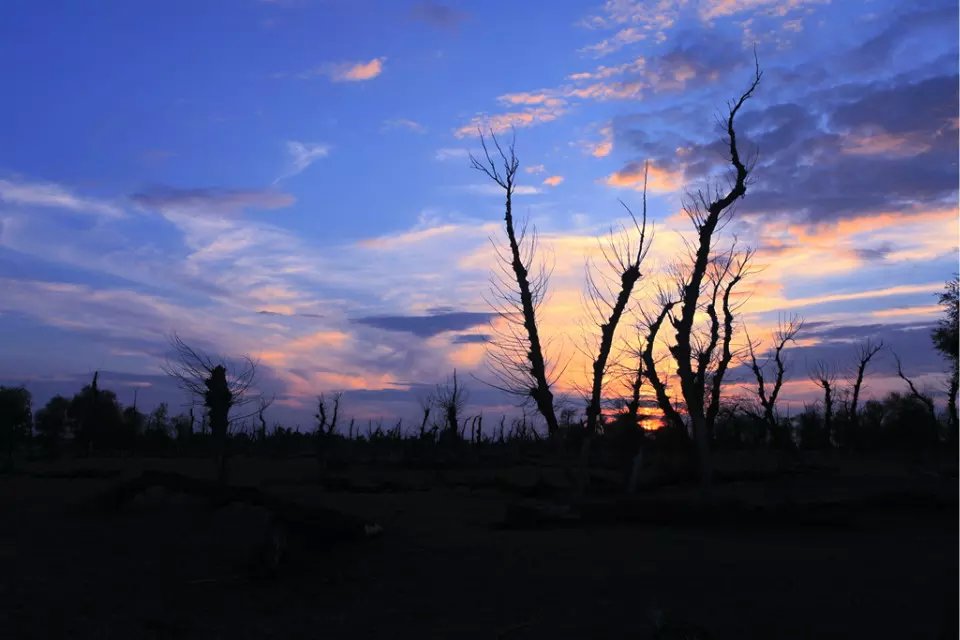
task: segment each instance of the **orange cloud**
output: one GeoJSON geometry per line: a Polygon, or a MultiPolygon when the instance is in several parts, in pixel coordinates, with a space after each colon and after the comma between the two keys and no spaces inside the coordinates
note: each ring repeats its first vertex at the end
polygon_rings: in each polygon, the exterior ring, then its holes
{"type": "Polygon", "coordinates": [[[386,59],[385,57],[378,57],[367,62],[347,63],[332,66],[330,70],[330,76],[332,80],[339,82],[353,82],[370,80],[380,75],[383,70],[383,64],[386,59]]]}
{"type": "Polygon", "coordinates": [[[542,91],[540,92],[521,92],[503,95],[498,98],[502,103],[513,105],[537,105],[558,106],[562,105],[563,100],[554,96],[550,91],[542,91]]]}
{"type": "MultiPolygon", "coordinates": [[[[650,162],[648,177],[648,190],[652,193],[668,193],[678,191],[683,186],[683,170],[677,170],[673,171],[659,167],[650,162]]],[[[644,183],[644,165],[640,163],[631,163],[619,171],[613,173],[606,178],[606,185],[622,188],[629,188],[642,191],[644,183]]]]}
{"type": "Polygon", "coordinates": [[[613,148],[613,134],[612,127],[608,125],[602,128],[600,132],[602,136],[602,140],[596,144],[592,145],[591,154],[595,157],[599,158],[608,156],[611,152],[613,148]]]}
{"type": "Polygon", "coordinates": [[[944,310],[938,305],[922,305],[924,306],[904,307],[899,307],[888,309],[875,311],[870,314],[876,317],[883,318],[911,316],[932,316],[939,315],[944,310]]]}
{"type": "Polygon", "coordinates": [[[642,95],[642,91],[645,87],[644,83],[637,81],[632,81],[628,82],[614,82],[610,83],[600,82],[579,88],[570,90],[569,95],[583,99],[605,100],[620,99],[639,99],[642,95]]]}
{"type": "Polygon", "coordinates": [[[547,178],[543,181],[543,184],[548,185],[552,187],[556,187],[564,181],[564,177],[559,175],[555,175],[547,178]]]}
{"type": "Polygon", "coordinates": [[[794,9],[800,8],[807,4],[823,4],[830,0],[706,0],[701,4],[700,13],[700,19],[707,21],[717,18],[735,15],[747,11],[756,11],[761,10],[766,14],[782,17],[794,9]]]}
{"type": "Polygon", "coordinates": [[[473,118],[470,123],[461,127],[455,131],[455,137],[478,136],[478,131],[491,130],[495,133],[506,131],[514,127],[519,128],[529,127],[538,124],[554,121],[566,112],[564,101],[557,101],[547,105],[541,105],[529,108],[522,111],[510,112],[492,115],[480,115],[473,118]]]}

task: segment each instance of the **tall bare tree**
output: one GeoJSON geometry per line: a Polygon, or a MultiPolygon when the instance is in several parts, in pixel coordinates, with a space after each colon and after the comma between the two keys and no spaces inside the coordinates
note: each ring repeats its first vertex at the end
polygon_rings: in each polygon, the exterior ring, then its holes
{"type": "Polygon", "coordinates": [[[875,344],[869,339],[868,339],[859,345],[858,350],[858,362],[855,379],[852,389],[852,396],[850,408],[850,420],[855,427],[859,424],[859,400],[864,377],[867,366],[876,354],[885,347],[882,340],[875,344]]]}
{"type": "Polygon", "coordinates": [[[556,433],[558,426],[552,389],[552,381],[548,376],[548,367],[537,322],[537,311],[544,298],[549,278],[548,272],[541,266],[533,273],[537,242],[535,230],[528,236],[526,224],[521,226],[519,235],[515,227],[512,204],[519,164],[515,151],[515,138],[504,151],[492,130],[490,136],[498,158],[493,158],[484,136],[480,130],[480,139],[484,154],[482,161],[471,154],[471,166],[493,180],[505,193],[504,221],[508,244],[506,252],[498,248],[500,273],[493,275],[492,284],[494,298],[491,303],[505,327],[493,343],[490,354],[495,375],[500,383],[496,387],[506,392],[532,401],[546,421],[549,435],[556,433]]]}
{"type": "Polygon", "coordinates": [[[799,315],[793,315],[787,318],[779,317],[778,326],[773,336],[772,353],[762,362],[758,361],[756,353],[757,345],[747,336],[747,348],[748,356],[745,362],[753,373],[757,384],[756,393],[761,410],[762,419],[770,437],[777,438],[779,418],[775,407],[785,378],[787,366],[784,350],[789,342],[793,342],[803,327],[804,321],[799,315]],[[773,360],[773,376],[772,385],[768,386],[768,381],[764,375],[773,360]]]}
{"type": "Polygon", "coordinates": [[[640,267],[650,247],[646,237],[647,227],[647,186],[648,166],[645,166],[643,200],[642,221],[638,221],[628,206],[621,201],[633,223],[635,235],[622,226],[617,233],[611,230],[607,243],[601,245],[601,254],[609,272],[601,272],[588,266],[586,295],[588,311],[600,330],[600,338],[595,359],[592,364],[592,383],[586,409],[586,425],[588,436],[596,432],[602,409],[601,405],[604,382],[608,372],[608,364],[617,329],[629,302],[635,286],[642,276],[640,267]]]}
{"type": "Polygon", "coordinates": [[[826,446],[831,446],[833,439],[833,423],[835,394],[837,390],[837,383],[838,375],[834,367],[822,361],[818,361],[808,373],[810,380],[824,391],[824,438],[826,446]]]}
{"type": "MultiPolygon", "coordinates": [[[[684,209],[695,229],[696,237],[690,245],[691,263],[682,280],[677,301],[679,313],[675,315],[672,311],[667,314],[674,330],[674,341],[668,348],[674,363],[698,455],[703,495],[709,499],[712,483],[712,464],[710,452],[710,425],[718,413],[721,384],[731,357],[730,342],[733,326],[733,315],[729,308],[724,310],[724,321],[720,322],[716,309],[716,295],[705,309],[710,318],[710,327],[706,339],[699,339],[695,326],[698,315],[704,311],[701,298],[711,264],[718,265],[714,255],[715,233],[729,221],[735,202],[745,195],[750,168],[743,162],[737,143],[735,119],[744,104],[754,93],[761,80],[762,72],[756,62],[753,80],[747,90],[730,103],[725,123],[729,158],[734,173],[727,189],[716,188],[712,199],[701,190],[685,198],[684,209]],[[721,347],[719,361],[714,361],[714,351],[719,343],[721,347]],[[721,326],[725,332],[721,341],[721,326]]],[[[750,253],[740,258],[742,267],[735,271],[719,263],[719,271],[730,277],[720,285],[714,282],[714,290],[729,307],[730,293],[743,276],[750,253]]],[[[665,414],[673,408],[660,404],[665,414]]]]}
{"type": "Polygon", "coordinates": [[[224,357],[215,357],[190,346],[175,333],[169,339],[175,355],[163,365],[163,370],[177,381],[178,385],[205,406],[213,438],[215,461],[218,479],[222,484],[227,482],[227,438],[231,419],[230,414],[231,410],[254,400],[248,393],[256,379],[257,363],[248,356],[242,356],[237,363],[228,362],[224,357]]]}

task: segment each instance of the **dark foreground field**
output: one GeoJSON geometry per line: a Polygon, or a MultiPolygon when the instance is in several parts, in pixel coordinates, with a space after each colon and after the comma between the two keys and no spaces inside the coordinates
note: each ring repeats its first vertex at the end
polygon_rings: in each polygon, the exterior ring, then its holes
{"type": "Polygon", "coordinates": [[[334,545],[291,534],[285,561],[273,577],[253,576],[250,561],[268,523],[264,509],[235,503],[213,510],[203,500],[154,489],[113,511],[96,499],[120,481],[151,468],[204,477],[211,471],[205,460],[84,460],[19,464],[17,473],[0,478],[0,637],[7,638],[598,638],[957,638],[958,535],[956,470],[891,460],[823,464],[789,479],[744,480],[718,487],[718,500],[737,500],[744,518],[701,513],[689,486],[650,491],[626,505],[610,494],[564,509],[556,496],[523,497],[523,488],[548,485],[550,470],[420,471],[354,469],[341,473],[338,490],[320,487],[314,460],[234,460],[234,481],[301,504],[331,506],[383,524],[383,536],[334,545]],[[507,514],[551,513],[562,517],[558,522],[501,528],[507,514]],[[787,494],[795,506],[787,511],[773,509],[787,494]],[[631,523],[611,523],[619,509],[631,523]]]}

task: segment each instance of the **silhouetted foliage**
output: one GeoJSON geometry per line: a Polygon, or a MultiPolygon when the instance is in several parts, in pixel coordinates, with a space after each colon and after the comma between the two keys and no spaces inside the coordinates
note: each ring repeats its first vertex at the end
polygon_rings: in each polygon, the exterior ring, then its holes
{"type": "Polygon", "coordinates": [[[31,431],[33,419],[31,406],[32,400],[30,392],[25,387],[8,387],[0,386],[0,450],[7,460],[3,464],[12,464],[12,458],[14,450],[31,436],[31,431]]]}
{"type": "Polygon", "coordinates": [[[99,450],[116,450],[122,448],[131,440],[126,437],[121,409],[115,393],[109,390],[100,389],[98,381],[99,377],[95,371],[91,384],[85,386],[71,399],[68,413],[75,442],[81,450],[90,453],[99,450]]]}
{"type": "Polygon", "coordinates": [[[960,420],[957,407],[957,396],[960,385],[960,280],[955,273],[953,278],[946,283],[944,292],[939,295],[939,304],[943,307],[944,317],[938,321],[938,325],[932,334],[934,346],[948,362],[950,366],[950,375],[947,386],[947,415],[949,430],[949,435],[952,441],[956,441],[958,436],[958,424],[960,420]]]}
{"type": "Polygon", "coordinates": [[[68,419],[70,400],[60,395],[56,395],[48,401],[44,407],[37,411],[35,418],[35,426],[41,445],[46,449],[48,453],[55,454],[59,452],[64,438],[67,434],[69,425],[68,419]]]}
{"type": "Polygon", "coordinates": [[[939,442],[938,427],[935,419],[924,402],[912,394],[908,395],[892,392],[881,399],[869,400],[865,403],[858,423],[854,442],[857,449],[865,450],[882,449],[902,450],[931,448],[937,446],[939,442]]]}

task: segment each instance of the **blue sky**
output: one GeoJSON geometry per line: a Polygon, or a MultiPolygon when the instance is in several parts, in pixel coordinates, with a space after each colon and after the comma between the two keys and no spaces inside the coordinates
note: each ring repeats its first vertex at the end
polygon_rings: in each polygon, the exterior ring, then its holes
{"type": "MultiPolygon", "coordinates": [[[[483,376],[488,282],[502,211],[499,193],[468,165],[467,153],[478,149],[476,126],[516,132],[523,187],[515,206],[538,227],[555,277],[542,322],[562,358],[573,358],[562,387],[574,395],[584,367],[574,354],[582,338],[583,261],[596,253],[596,239],[622,220],[618,197],[637,206],[639,166],[651,162],[650,214],[659,225],[642,304],[688,230],[680,210],[682,191],[716,177],[724,162],[715,118],[749,81],[756,47],[765,78],[740,120],[745,144],[756,156],[755,178],[728,234],[757,249],[759,266],[742,319],[752,335],[765,339],[781,313],[802,313],[812,325],[794,354],[793,406],[811,398],[805,364],[822,358],[848,368],[858,338],[882,338],[899,350],[912,374],[936,392],[943,364],[925,337],[937,316],[935,294],[957,266],[957,8],[954,2],[751,0],[560,2],[381,2],[326,0],[59,3],[12,1],[0,8],[0,67],[6,91],[0,106],[0,381],[31,387],[40,403],[55,392],[72,392],[98,368],[124,400],[138,387],[146,402],[184,403],[160,372],[172,330],[210,351],[259,357],[262,392],[276,395],[275,419],[307,424],[314,394],[345,389],[347,409],[358,416],[410,415],[414,397],[456,368],[483,376]]],[[[500,411],[505,402],[474,380],[473,410],[500,411]]],[[[872,393],[897,388],[889,355],[879,363],[872,393]]]]}

